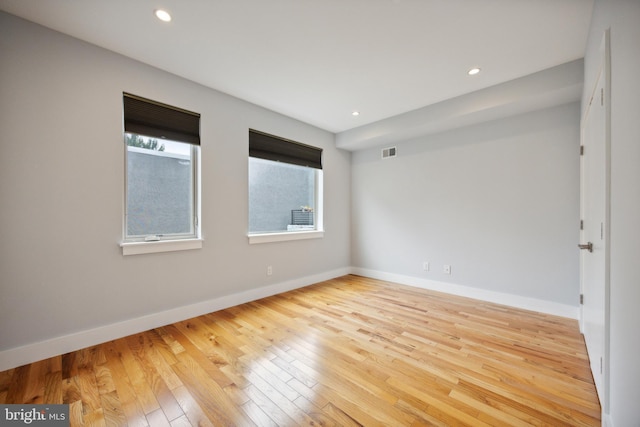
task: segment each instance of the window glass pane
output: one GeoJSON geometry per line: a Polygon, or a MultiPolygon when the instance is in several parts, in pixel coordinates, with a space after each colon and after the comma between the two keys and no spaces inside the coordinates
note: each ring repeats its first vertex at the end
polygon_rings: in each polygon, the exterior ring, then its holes
{"type": "Polygon", "coordinates": [[[190,144],[162,139],[155,139],[127,133],[125,137],[127,148],[127,202],[126,233],[128,238],[155,236],[163,237],[194,236],[194,155],[197,147],[190,144]]]}
{"type": "Polygon", "coordinates": [[[315,195],[317,171],[312,168],[271,161],[257,158],[249,157],[249,233],[258,233],[309,230],[316,230],[315,211],[315,195]]]}

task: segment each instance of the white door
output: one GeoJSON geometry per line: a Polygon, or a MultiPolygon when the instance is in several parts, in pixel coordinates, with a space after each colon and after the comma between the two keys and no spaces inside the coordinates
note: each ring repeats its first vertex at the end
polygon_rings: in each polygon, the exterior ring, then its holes
{"type": "Polygon", "coordinates": [[[581,258],[581,287],[583,300],[582,311],[582,328],[589,356],[591,368],[602,407],[606,409],[606,360],[608,289],[608,190],[609,183],[608,122],[606,69],[604,62],[590,103],[583,119],[581,128],[583,151],[581,158],[581,258]]]}

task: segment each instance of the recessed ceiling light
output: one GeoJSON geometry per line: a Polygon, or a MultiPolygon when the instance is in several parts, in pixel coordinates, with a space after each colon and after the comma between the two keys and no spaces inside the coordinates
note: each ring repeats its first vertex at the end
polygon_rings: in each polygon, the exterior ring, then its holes
{"type": "Polygon", "coordinates": [[[358,111],[353,111],[352,114],[354,116],[359,116],[360,114],[360,112],[358,111]]]}
{"type": "Polygon", "coordinates": [[[478,75],[476,74],[480,73],[481,69],[477,67],[473,67],[475,68],[471,68],[468,72],[468,75],[478,75]]]}
{"type": "Polygon", "coordinates": [[[170,14],[166,11],[162,9],[158,9],[154,11],[155,16],[159,19],[164,22],[170,22],[172,18],[170,14]]]}

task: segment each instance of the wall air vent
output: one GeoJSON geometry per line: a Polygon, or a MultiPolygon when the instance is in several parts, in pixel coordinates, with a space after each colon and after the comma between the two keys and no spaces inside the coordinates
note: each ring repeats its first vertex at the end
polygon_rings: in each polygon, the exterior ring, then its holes
{"type": "Polygon", "coordinates": [[[397,151],[396,147],[388,147],[390,148],[386,148],[382,149],[382,159],[390,158],[392,157],[396,157],[397,153],[397,151]]]}

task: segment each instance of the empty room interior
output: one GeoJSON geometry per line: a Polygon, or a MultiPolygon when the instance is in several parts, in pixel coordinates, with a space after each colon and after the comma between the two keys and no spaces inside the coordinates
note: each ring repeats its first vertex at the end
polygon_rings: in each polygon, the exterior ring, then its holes
{"type": "Polygon", "coordinates": [[[65,405],[69,425],[190,426],[204,425],[449,426],[640,426],[640,271],[637,266],[640,237],[640,3],[636,0],[350,0],[144,1],[0,0],[0,401],[5,417],[23,415],[28,405],[65,405]]]}

